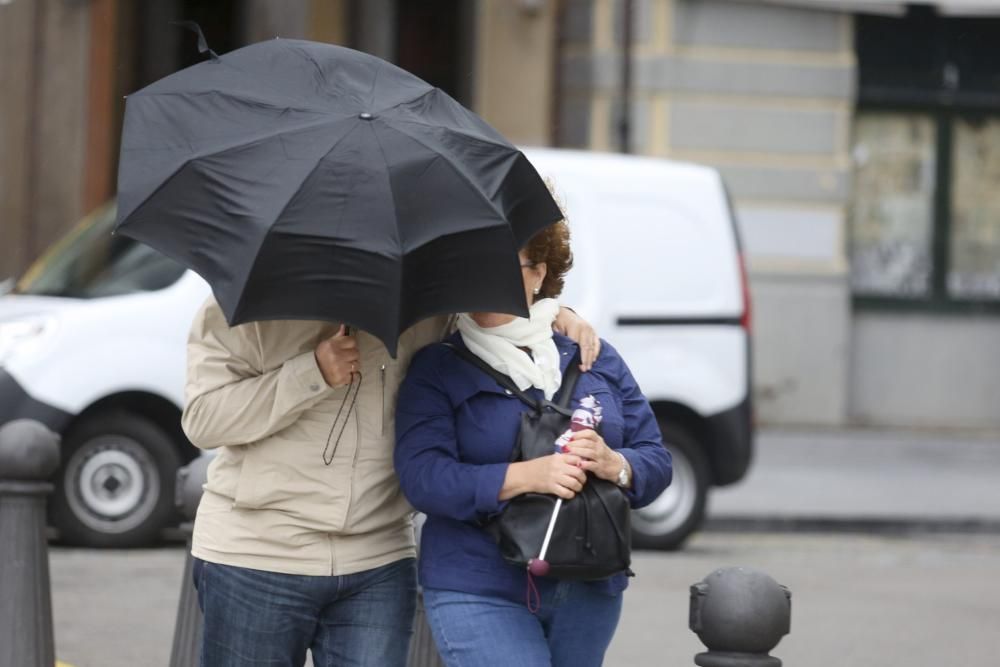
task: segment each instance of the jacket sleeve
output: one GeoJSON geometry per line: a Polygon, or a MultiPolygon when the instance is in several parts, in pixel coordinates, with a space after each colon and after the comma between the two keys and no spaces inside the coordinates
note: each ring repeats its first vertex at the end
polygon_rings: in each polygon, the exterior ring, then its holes
{"type": "Polygon", "coordinates": [[[187,377],[182,427],[189,440],[197,447],[204,449],[253,443],[280,431],[294,422],[301,412],[314,405],[332,391],[323,378],[312,351],[293,357],[274,370],[263,372],[256,324],[242,325],[230,328],[216,302],[211,297],[195,317],[189,337],[187,352],[187,377]]]}
{"type": "Polygon", "coordinates": [[[453,407],[438,376],[440,354],[451,354],[440,346],[433,346],[417,355],[400,389],[397,404],[396,426],[397,440],[394,456],[395,467],[404,494],[414,508],[427,514],[472,522],[481,520],[499,511],[503,503],[498,498],[508,467],[507,463],[481,465],[465,463],[460,460],[453,407]]]}
{"type": "Polygon", "coordinates": [[[619,451],[627,459],[632,470],[632,487],[626,493],[632,506],[637,509],[653,502],[670,484],[672,477],[672,463],[670,453],[664,446],[656,418],[649,404],[627,366],[612,346],[602,340],[601,356],[608,355],[607,372],[619,392],[624,420],[623,448],[619,451]]]}

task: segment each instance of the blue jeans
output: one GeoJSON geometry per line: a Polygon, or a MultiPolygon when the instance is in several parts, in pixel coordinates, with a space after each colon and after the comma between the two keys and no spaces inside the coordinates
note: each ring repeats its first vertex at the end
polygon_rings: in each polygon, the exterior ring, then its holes
{"type": "Polygon", "coordinates": [[[580,582],[563,581],[542,590],[540,610],[533,615],[524,602],[515,603],[503,598],[483,596],[440,589],[423,589],[423,597],[428,623],[443,660],[448,667],[600,667],[617,626],[622,606],[622,593],[610,596],[580,582]]]}
{"type": "Polygon", "coordinates": [[[302,667],[310,648],[315,667],[342,666],[405,667],[415,608],[416,583],[415,564],[413,558],[359,573],[341,576],[309,576],[282,574],[218,564],[195,559],[193,574],[204,621],[200,663],[202,667],[248,667],[256,665],[302,667]]]}

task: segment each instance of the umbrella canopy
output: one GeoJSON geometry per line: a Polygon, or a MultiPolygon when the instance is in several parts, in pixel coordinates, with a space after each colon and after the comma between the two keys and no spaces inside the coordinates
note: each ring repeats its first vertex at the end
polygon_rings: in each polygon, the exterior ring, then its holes
{"type": "Polygon", "coordinates": [[[127,98],[120,159],[118,232],[143,241],[199,273],[208,281],[230,324],[269,319],[317,319],[344,322],[377,335],[394,355],[399,333],[432,314],[479,310],[528,315],[516,252],[536,232],[563,217],[544,183],[525,156],[484,121],[438,89],[382,59],[346,48],[304,41],[276,39],[255,44],[177,72],[127,98]]]}

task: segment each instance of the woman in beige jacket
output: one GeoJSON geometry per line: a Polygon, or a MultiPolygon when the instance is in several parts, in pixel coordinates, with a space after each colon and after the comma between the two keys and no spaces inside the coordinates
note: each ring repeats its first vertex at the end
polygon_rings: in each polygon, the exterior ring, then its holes
{"type": "MultiPolygon", "coordinates": [[[[205,618],[201,659],[202,666],[303,665],[309,648],[315,665],[404,666],[415,604],[413,511],[401,494],[393,469],[394,415],[397,390],[414,352],[442,337],[450,327],[448,317],[430,318],[402,333],[394,360],[379,340],[364,332],[346,336],[343,327],[326,322],[268,321],[229,327],[215,299],[209,299],[196,315],[189,338],[184,432],[198,448],[216,450],[195,523],[192,551],[195,560],[194,577],[205,618]]],[[[598,341],[592,327],[567,309],[562,309],[554,327],[583,343],[585,368],[596,358],[598,341]]]]}

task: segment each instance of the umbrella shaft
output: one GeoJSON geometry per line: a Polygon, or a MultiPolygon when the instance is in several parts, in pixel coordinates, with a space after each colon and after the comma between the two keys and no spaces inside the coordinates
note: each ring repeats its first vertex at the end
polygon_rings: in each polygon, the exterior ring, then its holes
{"type": "Polygon", "coordinates": [[[562,498],[558,498],[556,503],[546,531],[539,557],[539,560],[544,560],[546,555],[549,544],[553,531],[556,520],[562,504],[562,498]]]}

